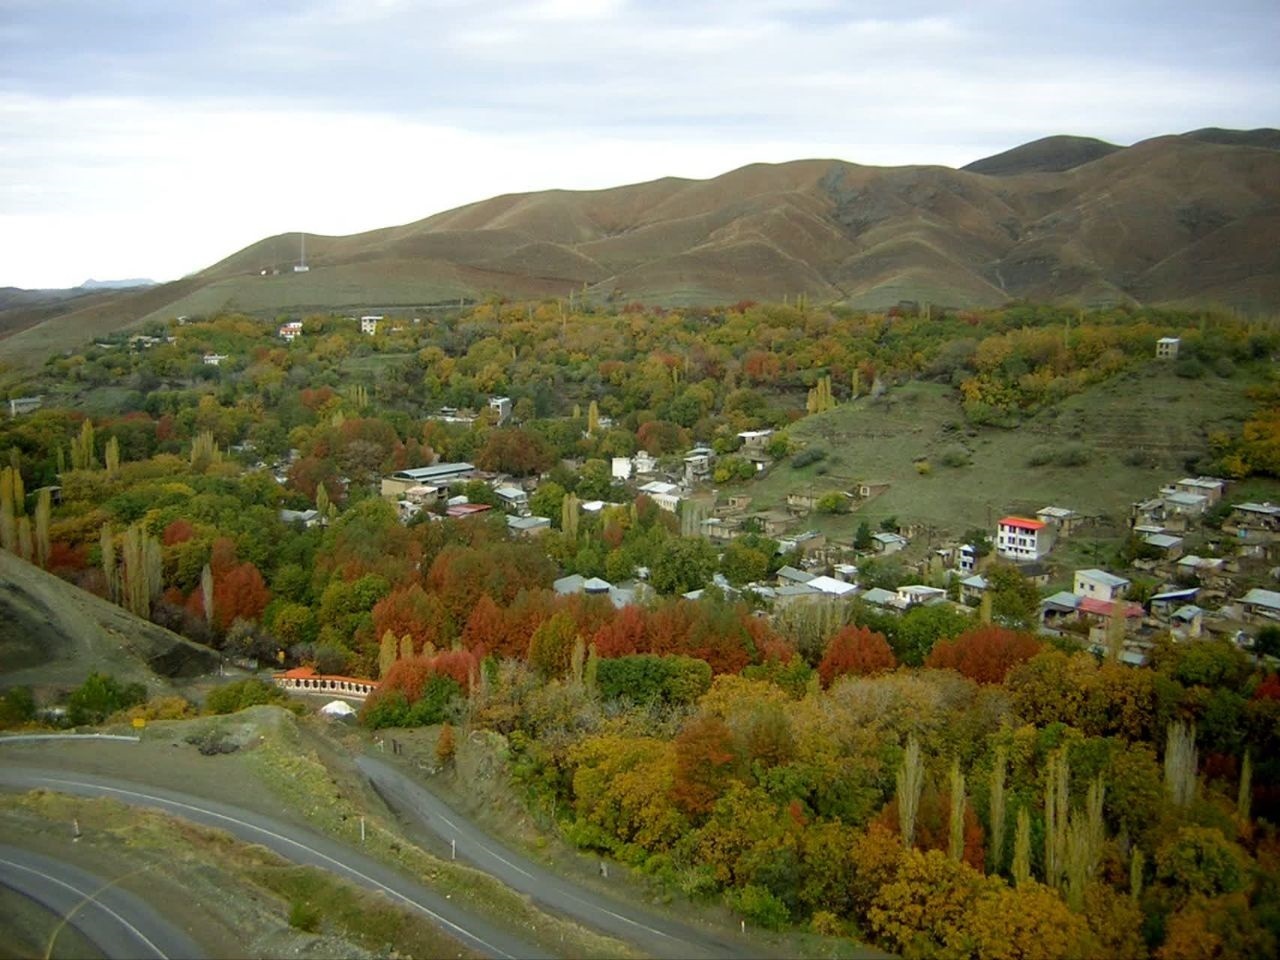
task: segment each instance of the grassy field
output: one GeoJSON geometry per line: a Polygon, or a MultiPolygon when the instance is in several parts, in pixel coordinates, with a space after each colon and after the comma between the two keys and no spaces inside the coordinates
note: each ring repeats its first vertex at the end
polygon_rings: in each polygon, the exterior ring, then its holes
{"type": "MultiPolygon", "coordinates": [[[[1178,379],[1168,365],[1151,362],[1038,413],[1016,429],[968,426],[953,387],[917,381],[892,390],[877,400],[865,398],[799,421],[788,432],[798,444],[826,449],[827,458],[797,470],[787,461],[743,490],[753,496],[752,510],[782,507],[789,491],[847,490],[861,481],[890,482],[891,488],[846,517],[811,516],[809,524],[835,537],[849,537],[863,518],[875,525],[888,516],[934,528],[940,534],[959,534],[975,526],[990,530],[1004,514],[1032,512],[1047,505],[1062,506],[1116,523],[1122,522],[1132,502],[1154,495],[1160,485],[1187,474],[1207,451],[1212,431],[1236,432],[1252,405],[1244,391],[1265,377],[1265,370],[1240,370],[1234,378],[1178,379]]],[[[1263,483],[1259,490],[1280,488],[1263,483]]]]}

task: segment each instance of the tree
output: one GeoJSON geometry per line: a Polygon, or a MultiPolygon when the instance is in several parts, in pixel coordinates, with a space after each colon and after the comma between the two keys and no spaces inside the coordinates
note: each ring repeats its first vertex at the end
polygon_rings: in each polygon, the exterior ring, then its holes
{"type": "Polygon", "coordinates": [[[901,764],[896,775],[897,796],[900,833],[904,847],[910,849],[914,843],[916,816],[923,787],[923,763],[919,742],[914,733],[909,735],[901,764]]]}
{"type": "Polygon", "coordinates": [[[948,837],[948,857],[958,863],[963,859],[965,844],[965,812],[966,808],[965,787],[965,779],[960,767],[959,757],[955,757],[952,762],[949,780],[950,811],[948,837]]]}
{"type": "Polygon", "coordinates": [[[1003,867],[1006,811],[1006,780],[1008,764],[1008,749],[1002,744],[996,749],[989,781],[990,788],[988,810],[989,836],[989,862],[993,873],[999,873],[1003,867]]]}
{"type": "Polygon", "coordinates": [[[50,541],[51,491],[47,486],[38,491],[35,513],[35,550],[37,563],[43,568],[48,568],[51,546],[50,541]]]}
{"type": "Polygon", "coordinates": [[[658,592],[666,594],[680,594],[703,587],[715,571],[716,555],[710,544],[700,538],[688,537],[675,537],[664,542],[651,567],[650,583],[658,592]]]}
{"type": "Polygon", "coordinates": [[[546,679],[563,676],[567,671],[573,647],[578,634],[576,624],[568,613],[560,612],[541,624],[530,636],[527,658],[529,665],[546,679]]]}
{"type": "Polygon", "coordinates": [[[438,765],[442,767],[448,767],[453,764],[456,753],[456,745],[454,731],[452,725],[446,722],[442,727],[437,739],[435,754],[438,765]]]}
{"type": "Polygon", "coordinates": [[[831,636],[818,667],[818,673],[824,687],[829,687],[838,677],[848,675],[865,676],[893,669],[897,664],[884,635],[860,626],[850,625],[844,627],[831,636]]]}
{"type": "Polygon", "coordinates": [[[1197,788],[1198,756],[1196,745],[1196,728],[1181,721],[1170,722],[1167,728],[1164,774],[1165,786],[1171,800],[1177,806],[1186,807],[1195,799],[1197,788]]]}
{"type": "Polygon", "coordinates": [[[1017,568],[1007,564],[995,564],[984,575],[989,583],[988,592],[992,598],[992,613],[996,622],[1004,626],[1015,629],[1031,630],[1037,626],[1039,611],[1039,593],[1034,583],[1023,576],[1017,568]]]}
{"type": "Polygon", "coordinates": [[[859,523],[853,539],[853,545],[856,550],[866,550],[870,548],[872,543],[872,534],[868,521],[864,520],[859,523]]]}
{"type": "Polygon", "coordinates": [[[763,579],[768,574],[769,558],[764,552],[753,548],[738,538],[727,545],[721,558],[720,569],[731,584],[738,586],[763,579]]]}
{"type": "Polygon", "coordinates": [[[1042,649],[1042,644],[1031,634],[991,625],[974,628],[949,641],[941,641],[934,646],[925,661],[925,666],[940,669],[953,669],[978,683],[993,684],[1003,683],[1011,668],[1030,659],[1042,649]]]}
{"type": "Polygon", "coordinates": [[[712,715],[704,714],[687,723],[675,740],[675,768],[671,796],[676,806],[694,821],[707,815],[727,787],[737,760],[731,731],[721,718],[712,715]]]}

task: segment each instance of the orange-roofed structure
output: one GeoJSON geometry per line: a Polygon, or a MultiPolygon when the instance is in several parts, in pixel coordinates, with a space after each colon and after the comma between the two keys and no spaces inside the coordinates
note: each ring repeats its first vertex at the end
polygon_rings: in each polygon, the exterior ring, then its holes
{"type": "Polygon", "coordinates": [[[1006,516],[999,521],[997,529],[996,550],[1000,557],[1017,562],[1031,562],[1039,560],[1048,554],[1052,548],[1056,532],[1055,528],[1040,520],[1016,516],[1006,516]]]}

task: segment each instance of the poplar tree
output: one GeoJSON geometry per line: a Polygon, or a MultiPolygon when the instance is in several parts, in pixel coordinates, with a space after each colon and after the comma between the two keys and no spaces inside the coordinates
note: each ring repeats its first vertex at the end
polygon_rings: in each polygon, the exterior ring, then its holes
{"type": "Polygon", "coordinates": [[[991,871],[998,874],[1003,865],[1004,855],[1006,805],[1007,749],[1001,745],[996,751],[990,778],[989,822],[990,826],[990,849],[991,871]]]}
{"type": "Polygon", "coordinates": [[[1030,815],[1028,809],[1024,806],[1019,808],[1017,816],[1013,856],[1012,867],[1012,874],[1016,885],[1021,886],[1027,883],[1031,878],[1031,844],[1030,815]]]}
{"type": "Polygon", "coordinates": [[[1181,721],[1175,721],[1168,724],[1164,765],[1165,786],[1173,803],[1177,806],[1187,807],[1195,797],[1198,756],[1196,745],[1196,727],[1181,721]]]}
{"type": "Polygon", "coordinates": [[[113,602],[118,602],[120,597],[119,578],[119,573],[116,556],[115,540],[108,524],[103,524],[100,531],[100,553],[106,588],[107,598],[113,602]]]}
{"type": "Polygon", "coordinates": [[[387,629],[381,638],[379,652],[379,678],[385,678],[398,659],[398,642],[392,630],[387,629]]]}
{"type": "Polygon", "coordinates": [[[1060,886],[1066,867],[1066,861],[1069,820],[1069,764],[1062,748],[1049,755],[1045,781],[1045,796],[1044,800],[1045,820],[1044,882],[1050,886],[1060,886]]]}
{"type": "Polygon", "coordinates": [[[406,634],[400,638],[400,659],[410,659],[414,656],[413,639],[411,635],[406,634]]]}
{"type": "Polygon", "coordinates": [[[593,434],[599,430],[599,410],[597,401],[593,399],[589,402],[587,417],[587,429],[588,433],[593,434]]]}
{"type": "Polygon", "coordinates": [[[1252,782],[1252,768],[1251,751],[1246,748],[1242,762],[1237,799],[1237,814],[1242,824],[1247,824],[1251,816],[1252,782]]]}
{"type": "Polygon", "coordinates": [[[214,614],[214,580],[210,565],[206,563],[202,568],[201,577],[201,590],[203,607],[206,623],[212,625],[214,614]]]}
{"type": "Polygon", "coordinates": [[[562,501],[561,528],[566,537],[573,541],[577,539],[579,523],[579,500],[573,493],[567,493],[562,501]]]}
{"type": "Polygon", "coordinates": [[[17,547],[16,520],[15,516],[11,475],[11,468],[5,467],[0,473],[0,547],[7,551],[16,553],[17,547]]]}
{"type": "Polygon", "coordinates": [[[33,559],[33,539],[30,518],[22,516],[17,519],[16,525],[17,547],[17,554],[24,560],[30,563],[33,559]]]}
{"type": "Polygon", "coordinates": [[[90,419],[86,419],[82,424],[79,435],[71,440],[71,458],[72,468],[78,470],[91,470],[96,468],[95,439],[94,428],[90,419]]]}
{"type": "Polygon", "coordinates": [[[923,786],[923,764],[920,745],[917,736],[913,733],[909,735],[902,761],[896,775],[897,794],[900,831],[904,848],[909,849],[913,846],[916,820],[920,798],[923,786]]]}
{"type": "Polygon", "coordinates": [[[43,568],[47,568],[51,552],[50,535],[51,509],[51,491],[46,487],[38,491],[35,513],[35,547],[37,563],[43,568]]]}
{"type": "Polygon", "coordinates": [[[113,436],[106,442],[104,453],[106,474],[110,478],[114,478],[118,475],[120,462],[119,443],[117,437],[113,436]]]}
{"type": "Polygon", "coordinates": [[[959,862],[963,859],[964,847],[964,816],[966,803],[965,790],[965,778],[961,770],[959,758],[955,757],[952,762],[950,773],[950,807],[948,856],[954,861],[959,862]]]}

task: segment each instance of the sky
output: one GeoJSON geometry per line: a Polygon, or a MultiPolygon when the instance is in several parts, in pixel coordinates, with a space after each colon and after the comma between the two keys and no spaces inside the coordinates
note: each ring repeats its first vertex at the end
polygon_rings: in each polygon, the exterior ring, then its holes
{"type": "Polygon", "coordinates": [[[0,0],[0,286],[64,287],[92,278],[178,279],[268,235],[296,231],[341,235],[411,221],[494,195],[552,188],[593,189],[671,176],[708,178],[750,163],[825,157],[876,165],[919,163],[957,166],[1043,136],[1069,132],[1122,144],[1203,127],[1280,127],[1280,5],[1276,0],[1215,0],[1211,4],[1137,0],[891,0],[271,0],[0,0]]]}

